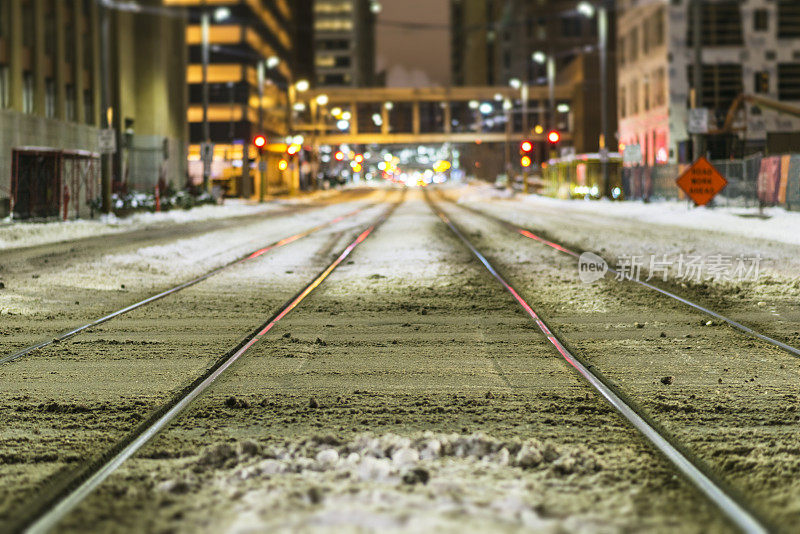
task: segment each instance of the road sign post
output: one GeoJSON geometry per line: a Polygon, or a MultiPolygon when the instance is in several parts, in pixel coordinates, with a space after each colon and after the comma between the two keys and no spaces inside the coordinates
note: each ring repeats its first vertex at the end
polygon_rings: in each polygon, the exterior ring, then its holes
{"type": "Polygon", "coordinates": [[[114,154],[117,150],[116,131],[112,128],[98,130],[98,149],[101,154],[114,154]]]}
{"type": "Polygon", "coordinates": [[[709,130],[710,113],[708,108],[693,108],[689,110],[687,130],[690,134],[707,134],[709,130]]]}
{"type": "Polygon", "coordinates": [[[682,174],[676,181],[677,185],[699,206],[703,206],[707,204],[719,193],[727,186],[728,182],[716,168],[704,157],[700,157],[695,161],[693,165],[682,174]]]}

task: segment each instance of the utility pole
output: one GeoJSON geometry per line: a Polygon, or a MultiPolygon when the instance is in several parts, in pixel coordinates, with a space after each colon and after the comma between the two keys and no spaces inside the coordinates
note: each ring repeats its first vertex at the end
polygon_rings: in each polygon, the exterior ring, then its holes
{"type": "MultiPolygon", "coordinates": [[[[702,70],[703,66],[702,55],[702,0],[693,0],[691,16],[694,22],[693,31],[694,56],[693,73],[693,89],[692,108],[699,108],[703,106],[702,89],[703,81],[702,70]]],[[[704,155],[705,150],[703,144],[702,134],[699,133],[694,135],[693,154],[695,160],[704,155]]]]}
{"type": "MultiPolygon", "coordinates": [[[[263,131],[264,117],[263,100],[264,96],[265,68],[263,61],[259,59],[257,66],[257,76],[259,104],[258,109],[258,131],[255,135],[262,135],[263,131]]],[[[268,178],[264,164],[262,151],[259,151],[258,165],[259,187],[259,202],[264,202],[266,194],[268,196],[268,178]]]]}
{"type": "Polygon", "coordinates": [[[600,63],[601,93],[601,135],[599,145],[600,151],[601,169],[606,198],[611,198],[611,190],[609,166],[609,153],[608,149],[610,134],[609,130],[608,73],[608,15],[606,5],[601,5],[598,10],[598,28],[600,63]]]}
{"type": "Polygon", "coordinates": [[[547,57],[547,62],[546,66],[548,86],[549,103],[548,116],[548,129],[556,129],[555,116],[555,111],[556,107],[555,100],[555,89],[556,67],[554,54],[550,53],[547,57]]]}
{"type": "MultiPolygon", "coordinates": [[[[522,124],[523,138],[528,138],[530,135],[530,131],[528,114],[529,104],[529,84],[527,80],[521,84],[522,116],[522,124]]],[[[523,167],[522,172],[523,190],[524,194],[528,194],[528,169],[523,167]]],[[[509,187],[511,186],[510,179],[509,181],[509,187]]]]}
{"type": "MultiPolygon", "coordinates": [[[[99,1],[98,5],[100,24],[100,53],[101,111],[101,127],[108,129],[112,128],[113,112],[110,101],[110,26],[109,9],[105,2],[99,1]]],[[[110,214],[112,210],[111,206],[113,154],[102,154],[101,165],[101,211],[105,214],[110,214]]]]}
{"type": "MultiPolygon", "coordinates": [[[[208,67],[210,59],[210,48],[209,44],[210,18],[207,2],[204,1],[201,14],[201,36],[202,42],[201,46],[202,64],[202,92],[203,114],[203,139],[206,147],[210,146],[210,128],[208,115],[209,101],[208,67]]],[[[203,166],[203,190],[208,192],[209,188],[211,165],[211,158],[201,150],[203,166]]]]}

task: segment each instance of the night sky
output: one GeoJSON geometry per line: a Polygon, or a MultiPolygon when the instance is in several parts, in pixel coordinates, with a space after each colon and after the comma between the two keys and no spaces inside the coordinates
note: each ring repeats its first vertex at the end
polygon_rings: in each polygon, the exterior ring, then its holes
{"type": "Polygon", "coordinates": [[[376,29],[377,47],[377,70],[387,70],[387,86],[415,86],[448,85],[450,81],[450,52],[449,31],[445,28],[421,28],[415,29],[382,24],[383,21],[421,23],[443,26],[449,25],[449,0],[381,0],[383,9],[378,18],[376,29]]]}

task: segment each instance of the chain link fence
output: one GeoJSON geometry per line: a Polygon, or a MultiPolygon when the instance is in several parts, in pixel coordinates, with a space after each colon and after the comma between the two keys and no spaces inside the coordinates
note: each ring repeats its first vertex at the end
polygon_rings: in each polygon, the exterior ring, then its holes
{"type": "MultiPolygon", "coordinates": [[[[665,199],[674,200],[687,199],[675,182],[689,165],[666,164],[654,166],[635,166],[622,168],[622,182],[624,198],[630,200],[638,200],[665,199]]],[[[740,206],[751,207],[759,205],[758,190],[758,181],[762,157],[758,155],[743,159],[714,161],[711,162],[728,181],[728,186],[714,199],[714,204],[721,206],[740,206]]]]}

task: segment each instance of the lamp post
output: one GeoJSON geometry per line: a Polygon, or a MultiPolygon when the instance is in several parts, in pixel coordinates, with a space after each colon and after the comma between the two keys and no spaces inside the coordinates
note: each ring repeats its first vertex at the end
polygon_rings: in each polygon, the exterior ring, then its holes
{"type": "Polygon", "coordinates": [[[545,65],[548,89],[548,96],[547,125],[550,130],[556,127],[555,120],[555,80],[556,74],[555,57],[551,54],[546,54],[541,51],[537,51],[532,54],[533,61],[541,65],[545,65]]]}
{"type": "Polygon", "coordinates": [[[201,152],[203,167],[203,190],[208,192],[211,172],[211,158],[204,152],[209,149],[210,141],[210,127],[208,114],[209,100],[208,70],[210,59],[209,32],[210,32],[210,14],[205,0],[204,0],[201,13],[201,47],[202,69],[202,79],[203,131],[203,142],[205,147],[201,152]]]}
{"type": "MultiPolygon", "coordinates": [[[[289,88],[289,122],[288,126],[291,133],[294,128],[294,116],[298,102],[297,93],[303,93],[309,90],[311,84],[306,80],[302,79],[294,83],[290,83],[289,88]]],[[[292,171],[292,183],[290,189],[292,195],[296,194],[299,189],[300,183],[300,167],[299,154],[295,161],[296,165],[292,171]]]]}
{"type": "MultiPolygon", "coordinates": [[[[105,129],[112,129],[112,112],[110,94],[110,29],[109,8],[104,2],[100,2],[98,7],[100,22],[100,37],[101,41],[100,54],[100,75],[101,89],[100,93],[101,107],[101,123],[105,129]]],[[[101,211],[105,214],[110,214],[112,210],[111,202],[112,198],[112,182],[111,178],[113,154],[102,154],[101,165],[101,211]]]]}
{"type": "Polygon", "coordinates": [[[601,106],[601,133],[599,141],[602,177],[606,196],[610,197],[610,191],[609,154],[607,148],[610,136],[609,127],[608,103],[608,12],[604,0],[600,0],[600,4],[596,7],[588,1],[583,1],[578,4],[578,12],[590,19],[597,13],[598,35],[598,47],[600,64],[601,106]]]}

